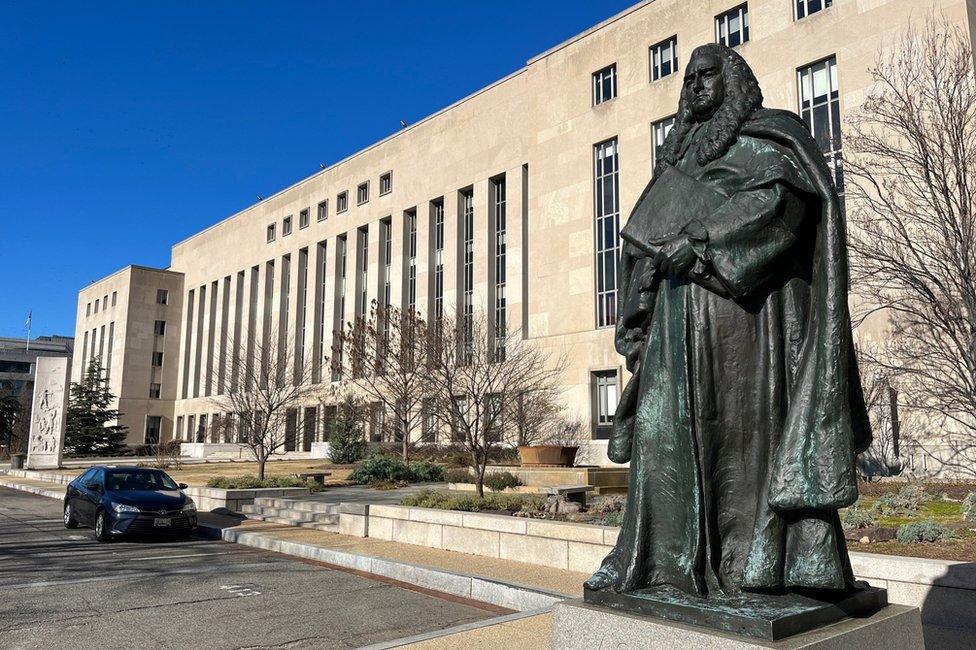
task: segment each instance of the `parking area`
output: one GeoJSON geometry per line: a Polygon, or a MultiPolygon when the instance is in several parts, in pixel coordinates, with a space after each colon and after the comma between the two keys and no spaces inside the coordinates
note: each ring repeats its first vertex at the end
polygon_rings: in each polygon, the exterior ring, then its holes
{"type": "Polygon", "coordinates": [[[61,522],[61,505],[53,500],[0,487],[0,648],[260,648],[351,648],[396,639],[488,618],[497,615],[467,602],[460,602],[230,543],[199,539],[165,542],[127,541],[99,545],[88,529],[65,530],[61,522]]]}

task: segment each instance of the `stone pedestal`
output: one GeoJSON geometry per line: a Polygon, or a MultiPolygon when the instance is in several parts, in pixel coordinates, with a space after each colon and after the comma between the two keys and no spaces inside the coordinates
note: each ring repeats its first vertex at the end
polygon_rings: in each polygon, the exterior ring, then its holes
{"type": "Polygon", "coordinates": [[[767,641],[674,622],[658,618],[623,613],[573,600],[554,605],[551,647],[555,650],[632,649],[644,648],[658,650],[742,650],[764,648],[783,650],[815,649],[820,650],[924,650],[919,608],[891,604],[868,618],[851,618],[777,641],[767,641]]]}
{"type": "Polygon", "coordinates": [[[69,396],[71,359],[56,357],[38,357],[36,361],[33,398],[26,469],[48,469],[60,467],[63,453],[65,430],[65,416],[69,396]]]}

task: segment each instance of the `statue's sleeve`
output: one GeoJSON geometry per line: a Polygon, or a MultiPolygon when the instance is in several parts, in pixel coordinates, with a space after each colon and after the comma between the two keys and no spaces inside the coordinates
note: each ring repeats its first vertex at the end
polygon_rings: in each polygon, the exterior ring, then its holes
{"type": "Polygon", "coordinates": [[[792,248],[811,213],[809,206],[815,192],[805,173],[790,154],[770,144],[753,155],[742,171],[743,183],[722,206],[699,222],[689,224],[688,230],[698,255],[734,297],[744,297],[765,284],[776,271],[780,258],[792,248]]]}

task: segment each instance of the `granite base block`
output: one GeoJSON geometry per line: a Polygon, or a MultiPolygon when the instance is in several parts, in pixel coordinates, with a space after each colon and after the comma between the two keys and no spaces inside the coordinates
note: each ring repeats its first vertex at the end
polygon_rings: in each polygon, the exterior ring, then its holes
{"type": "Polygon", "coordinates": [[[553,609],[553,629],[550,646],[555,650],[632,649],[678,650],[744,650],[762,648],[783,650],[924,650],[920,612],[918,608],[891,604],[867,618],[850,618],[777,641],[763,640],[675,622],[663,619],[620,612],[585,603],[581,599],[557,603],[553,609]]]}

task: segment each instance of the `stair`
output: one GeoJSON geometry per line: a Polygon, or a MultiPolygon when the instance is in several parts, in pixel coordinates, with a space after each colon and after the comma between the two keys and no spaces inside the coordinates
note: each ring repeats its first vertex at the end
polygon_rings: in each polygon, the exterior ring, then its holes
{"type": "Polygon", "coordinates": [[[338,504],[292,499],[287,499],[267,497],[260,497],[255,499],[254,503],[242,506],[242,512],[250,519],[259,520],[273,523],[333,532],[339,532],[339,509],[338,504]]]}

